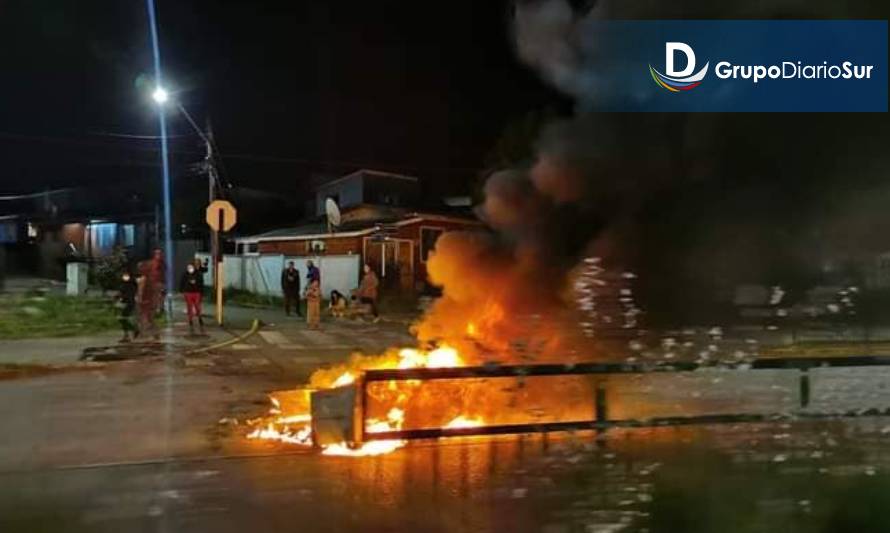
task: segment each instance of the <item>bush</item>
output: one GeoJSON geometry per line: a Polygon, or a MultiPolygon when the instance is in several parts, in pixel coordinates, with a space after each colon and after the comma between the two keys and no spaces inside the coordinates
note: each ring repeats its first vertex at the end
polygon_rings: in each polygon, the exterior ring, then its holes
{"type": "Polygon", "coordinates": [[[125,250],[121,247],[115,247],[113,251],[108,255],[100,258],[96,261],[94,269],[94,279],[103,291],[117,290],[121,274],[128,267],[128,258],[125,250]]]}

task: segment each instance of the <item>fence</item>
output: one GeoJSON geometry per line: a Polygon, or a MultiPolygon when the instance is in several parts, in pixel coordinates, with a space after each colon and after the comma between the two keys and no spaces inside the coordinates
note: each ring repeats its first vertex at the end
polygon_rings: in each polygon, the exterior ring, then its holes
{"type": "MultiPolygon", "coordinates": [[[[529,365],[368,370],[352,385],[343,388],[318,391],[312,394],[313,434],[317,444],[346,441],[355,444],[373,440],[420,439],[461,436],[578,430],[606,430],[610,428],[703,424],[761,422],[783,420],[860,416],[890,415],[890,395],[885,386],[890,368],[890,356],[851,356],[839,357],[766,358],[743,363],[706,366],[692,362],[653,365],[613,363],[549,364],[529,365]],[[560,376],[592,376],[597,380],[591,399],[593,418],[585,420],[545,421],[464,427],[435,427],[411,428],[380,432],[366,432],[365,427],[369,397],[367,389],[370,383],[403,381],[426,382],[441,380],[487,380],[499,378],[527,379],[560,376]],[[612,417],[610,406],[615,400],[627,402],[640,400],[623,395],[628,382],[619,382],[614,378],[629,377],[635,379],[660,376],[671,379],[705,372],[708,380],[714,375],[742,377],[748,383],[768,373],[767,389],[777,388],[777,383],[793,378],[794,401],[786,402],[777,410],[756,411],[757,398],[753,397],[758,391],[739,387],[740,382],[727,379],[719,386],[750,398],[744,399],[746,412],[733,411],[739,405],[725,406],[702,413],[669,413],[654,405],[655,412],[640,417],[626,412],[612,417]],[[838,376],[830,374],[840,368],[860,369],[859,374],[841,378],[854,402],[836,399],[838,376]],[[821,393],[825,397],[814,400],[814,396],[821,393]]],[[[642,397],[650,401],[650,393],[642,397]]],[[[483,381],[482,386],[494,386],[483,381]]]]}
{"type": "MultiPolygon", "coordinates": [[[[288,262],[293,261],[300,273],[303,288],[305,288],[308,261],[312,260],[321,272],[321,288],[324,295],[328,295],[332,289],[347,294],[358,286],[360,271],[359,255],[331,255],[312,258],[265,254],[263,255],[225,255],[223,261],[224,288],[239,289],[262,295],[282,296],[280,281],[281,274],[288,262]]],[[[208,271],[205,275],[205,285],[211,286],[213,281],[213,266],[211,261],[208,271]]],[[[200,253],[195,256],[202,260],[210,258],[209,254],[200,253]]]]}

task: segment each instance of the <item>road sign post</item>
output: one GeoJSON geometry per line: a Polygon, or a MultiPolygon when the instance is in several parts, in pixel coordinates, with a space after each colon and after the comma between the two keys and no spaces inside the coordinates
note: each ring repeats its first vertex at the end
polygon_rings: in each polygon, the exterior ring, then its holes
{"type": "Polygon", "coordinates": [[[222,269],[222,253],[220,243],[220,234],[230,230],[237,222],[237,211],[230,202],[223,200],[215,200],[209,204],[206,210],[206,220],[209,227],[213,230],[214,270],[214,284],[216,300],[216,320],[218,325],[223,325],[223,291],[224,277],[222,269]]]}

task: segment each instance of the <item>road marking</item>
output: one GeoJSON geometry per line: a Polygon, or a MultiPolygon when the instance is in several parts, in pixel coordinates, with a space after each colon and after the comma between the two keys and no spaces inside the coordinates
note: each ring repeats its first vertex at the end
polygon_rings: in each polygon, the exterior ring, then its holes
{"type": "Polygon", "coordinates": [[[293,357],[292,360],[295,364],[299,365],[308,364],[316,365],[325,362],[323,358],[315,356],[304,356],[300,357],[293,357]]]}
{"type": "Polygon", "coordinates": [[[185,367],[209,367],[213,365],[213,361],[206,359],[195,359],[185,358],[185,367]]]}
{"type": "Polygon", "coordinates": [[[285,343],[283,344],[278,344],[277,347],[284,350],[304,350],[308,349],[307,345],[295,343],[285,343]]]}
{"type": "Polygon", "coordinates": [[[287,344],[291,341],[282,333],[278,331],[262,331],[262,330],[258,332],[261,337],[268,343],[274,345],[282,345],[287,344]]]}
{"type": "Polygon", "coordinates": [[[254,345],[245,343],[237,343],[230,346],[234,350],[250,350],[258,348],[254,345]]]}
{"type": "Polygon", "coordinates": [[[265,358],[261,357],[254,357],[252,358],[242,358],[240,361],[242,365],[250,367],[255,366],[262,366],[271,365],[270,361],[265,358]]]}
{"type": "Polygon", "coordinates": [[[313,344],[333,344],[337,341],[334,338],[327,334],[323,333],[319,331],[311,330],[306,330],[299,332],[304,337],[309,339],[313,344]]]}

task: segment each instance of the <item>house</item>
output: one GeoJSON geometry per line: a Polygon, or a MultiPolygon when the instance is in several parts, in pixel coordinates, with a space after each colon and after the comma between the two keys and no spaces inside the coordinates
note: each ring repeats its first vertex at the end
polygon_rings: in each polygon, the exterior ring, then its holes
{"type": "Polygon", "coordinates": [[[366,169],[362,169],[337,179],[322,184],[315,189],[315,216],[325,216],[325,203],[328,198],[333,200],[344,210],[352,211],[359,206],[370,206],[387,207],[395,210],[414,207],[419,204],[421,193],[420,184],[418,178],[409,176],[366,169]]]}
{"type": "Polygon", "coordinates": [[[100,194],[83,188],[69,188],[30,194],[0,197],[0,244],[5,250],[7,271],[13,274],[35,275],[63,280],[65,261],[75,258],[89,261],[110,253],[115,247],[122,247],[133,257],[145,257],[156,240],[156,213],[136,197],[113,198],[114,192],[104,191],[100,194]]]}
{"type": "Polygon", "coordinates": [[[338,275],[345,277],[344,281],[328,284],[323,282],[323,289],[349,290],[358,283],[360,265],[367,263],[372,266],[380,277],[385,290],[405,292],[423,292],[427,287],[426,262],[439,236],[448,231],[482,229],[482,225],[465,206],[451,208],[444,204],[436,208],[418,209],[420,189],[417,178],[367,170],[361,170],[319,186],[315,192],[315,208],[316,218],[294,227],[278,229],[236,239],[236,249],[244,257],[280,256],[282,261],[293,259],[302,264],[305,259],[340,258],[352,266],[348,269],[343,268],[338,275]],[[339,203],[341,211],[341,224],[335,227],[330,226],[325,216],[325,203],[330,197],[339,203]]]}

